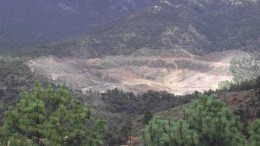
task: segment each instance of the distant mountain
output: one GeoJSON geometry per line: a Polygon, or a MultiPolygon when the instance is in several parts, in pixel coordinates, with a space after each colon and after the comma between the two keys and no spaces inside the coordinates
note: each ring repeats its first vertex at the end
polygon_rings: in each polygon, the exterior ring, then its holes
{"type": "Polygon", "coordinates": [[[246,1],[243,3],[233,3],[221,0],[203,1],[205,3],[200,3],[202,0],[198,1],[194,0],[162,0],[141,13],[131,15],[115,22],[110,27],[106,25],[102,28],[99,28],[90,35],[82,39],[85,45],[85,48],[92,48],[91,51],[95,49],[95,52],[101,48],[101,54],[105,52],[115,54],[119,52],[140,49],[140,48],[167,49],[177,48],[184,49],[196,54],[201,54],[223,50],[239,49],[252,51],[255,50],[259,50],[260,44],[260,5],[259,1],[246,1]]]}
{"type": "Polygon", "coordinates": [[[159,0],[159,1],[139,12],[125,16],[110,23],[96,27],[85,36],[67,40],[25,50],[25,54],[40,56],[52,54],[60,57],[71,56],[82,56],[98,57],[107,55],[124,54],[130,54],[134,51],[142,48],[157,49],[175,49],[186,50],[194,54],[206,54],[211,52],[237,49],[246,51],[259,53],[260,41],[260,2],[251,0],[195,0],[159,0]]]}
{"type": "Polygon", "coordinates": [[[106,23],[116,19],[127,14],[141,10],[148,6],[156,0],[38,0],[34,1],[24,0],[1,0],[0,5],[0,50],[3,49],[16,48],[30,45],[34,45],[62,39],[84,34],[94,26],[106,23]]]}

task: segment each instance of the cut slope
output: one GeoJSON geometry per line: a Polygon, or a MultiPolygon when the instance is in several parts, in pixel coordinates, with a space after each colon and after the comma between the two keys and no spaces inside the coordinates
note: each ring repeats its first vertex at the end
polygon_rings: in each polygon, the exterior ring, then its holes
{"type": "Polygon", "coordinates": [[[84,58],[76,59],[78,58],[65,58],[61,59],[50,56],[51,57],[43,57],[29,61],[27,64],[33,73],[38,76],[42,76],[51,80],[59,84],[63,84],[73,89],[82,91],[83,93],[89,90],[97,90],[103,92],[108,89],[117,88],[127,91],[144,92],[151,89],[158,91],[162,91],[162,90],[181,95],[194,92],[195,91],[202,91],[217,88],[220,81],[228,80],[231,81],[233,76],[229,69],[231,59],[240,53],[240,57],[245,57],[250,56],[246,53],[241,51],[235,51],[229,55],[221,56],[223,52],[215,53],[216,57],[220,57],[217,61],[209,61],[203,57],[191,55],[179,50],[164,50],[158,51],[145,49],[143,50],[139,50],[131,55],[127,56],[109,56],[102,58],[94,58],[90,59],[84,58]],[[150,55],[145,55],[138,52],[145,52],[150,55]]]}

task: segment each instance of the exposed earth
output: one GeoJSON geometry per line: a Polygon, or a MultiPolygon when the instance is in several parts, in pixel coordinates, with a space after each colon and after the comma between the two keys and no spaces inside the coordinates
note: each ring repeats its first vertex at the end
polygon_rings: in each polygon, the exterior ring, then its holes
{"type": "Polygon", "coordinates": [[[187,94],[196,91],[201,91],[218,88],[219,82],[227,80],[232,82],[233,78],[232,72],[229,69],[231,60],[237,57],[241,58],[243,57],[247,58],[251,56],[247,53],[242,51],[228,51],[209,54],[205,56],[196,56],[184,50],[153,50],[144,48],[139,50],[128,56],[107,56],[103,58],[58,58],[53,56],[43,57],[31,60],[27,64],[33,74],[52,80],[55,84],[63,84],[75,90],[79,90],[85,93],[89,90],[95,90],[103,92],[109,89],[117,88],[125,91],[140,92],[145,92],[150,89],[158,91],[162,91],[162,90],[179,95],[187,94]]]}

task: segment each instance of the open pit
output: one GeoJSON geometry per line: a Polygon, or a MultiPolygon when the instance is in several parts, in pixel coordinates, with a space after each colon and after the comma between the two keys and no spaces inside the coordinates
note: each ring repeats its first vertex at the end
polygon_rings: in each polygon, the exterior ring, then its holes
{"type": "Polygon", "coordinates": [[[84,93],[90,90],[95,90],[103,92],[109,89],[117,88],[125,91],[140,92],[145,92],[148,90],[165,91],[179,95],[187,94],[196,91],[202,91],[212,89],[217,89],[219,82],[227,80],[232,81],[233,77],[232,73],[229,69],[231,60],[235,57],[247,57],[250,55],[242,51],[230,51],[213,53],[205,56],[199,56],[193,55],[186,51],[178,50],[159,50],[141,49],[130,55],[120,56],[108,56],[101,58],[58,58],[53,56],[45,57],[41,57],[36,59],[30,60],[27,64],[33,74],[39,76],[46,78],[57,84],[62,84],[75,90],[79,90],[84,93]]]}

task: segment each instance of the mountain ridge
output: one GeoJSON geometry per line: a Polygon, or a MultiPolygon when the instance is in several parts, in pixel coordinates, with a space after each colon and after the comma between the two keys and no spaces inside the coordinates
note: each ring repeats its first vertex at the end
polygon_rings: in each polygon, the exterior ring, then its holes
{"type": "Polygon", "coordinates": [[[88,32],[95,25],[107,23],[127,14],[135,12],[140,10],[157,0],[109,0],[77,0],[73,1],[67,0],[58,0],[54,1],[50,0],[40,0],[36,1],[20,0],[2,0],[0,7],[0,49],[18,48],[30,45],[42,44],[77,36],[88,32]]]}
{"type": "Polygon", "coordinates": [[[59,57],[74,56],[102,57],[108,55],[130,54],[136,50],[144,48],[157,49],[183,49],[198,55],[204,55],[215,51],[234,50],[242,50],[259,54],[260,38],[260,8],[259,10],[260,5],[259,1],[251,2],[246,1],[243,5],[230,5],[226,4],[221,1],[212,1],[206,5],[199,6],[190,2],[190,0],[181,1],[175,0],[160,1],[142,11],[122,17],[106,25],[102,25],[93,29],[87,34],[80,37],[53,43],[49,45],[45,45],[28,49],[27,48],[18,53],[25,55],[27,54],[39,56],[46,55],[55,55],[59,57]]]}

